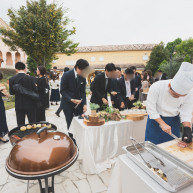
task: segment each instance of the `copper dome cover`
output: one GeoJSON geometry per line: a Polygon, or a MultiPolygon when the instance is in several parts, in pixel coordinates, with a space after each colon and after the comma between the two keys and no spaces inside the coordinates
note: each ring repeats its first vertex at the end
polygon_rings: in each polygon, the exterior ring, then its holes
{"type": "Polygon", "coordinates": [[[65,134],[61,132],[49,132],[43,131],[40,135],[40,139],[37,134],[38,133],[33,133],[24,137],[13,147],[7,160],[7,168],[13,172],[18,174],[27,175],[35,175],[48,173],[59,169],[69,164],[77,155],[77,148],[74,144],[70,137],[65,134]]]}

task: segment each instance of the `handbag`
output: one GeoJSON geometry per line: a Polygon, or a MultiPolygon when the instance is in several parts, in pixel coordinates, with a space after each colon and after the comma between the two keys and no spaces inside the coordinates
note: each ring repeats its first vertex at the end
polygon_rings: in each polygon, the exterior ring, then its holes
{"type": "Polygon", "coordinates": [[[23,87],[21,83],[20,83],[23,79],[25,76],[21,78],[18,82],[13,85],[13,89],[15,92],[20,94],[26,96],[35,101],[39,101],[40,99],[39,94],[35,92],[30,89],[23,87]]]}

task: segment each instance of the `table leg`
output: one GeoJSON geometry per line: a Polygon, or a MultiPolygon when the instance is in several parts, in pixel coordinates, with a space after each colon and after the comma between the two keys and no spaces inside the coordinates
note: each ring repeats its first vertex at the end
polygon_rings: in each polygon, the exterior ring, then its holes
{"type": "Polygon", "coordinates": [[[29,193],[29,181],[28,179],[27,186],[27,193],[29,193]]]}
{"type": "Polygon", "coordinates": [[[48,180],[48,178],[45,178],[45,193],[49,193],[48,180]]]}

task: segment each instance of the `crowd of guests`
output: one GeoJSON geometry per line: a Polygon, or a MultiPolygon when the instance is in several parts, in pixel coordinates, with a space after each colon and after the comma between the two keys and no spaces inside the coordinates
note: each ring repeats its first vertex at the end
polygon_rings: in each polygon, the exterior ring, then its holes
{"type": "MultiPolygon", "coordinates": [[[[87,111],[86,96],[86,70],[89,66],[89,63],[83,59],[79,59],[73,69],[65,68],[63,74],[58,74],[56,66],[54,67],[49,76],[50,81],[46,75],[46,68],[43,66],[37,66],[36,77],[30,75],[26,73],[26,65],[20,61],[16,63],[15,67],[17,74],[9,79],[9,92],[11,95],[15,95],[15,108],[17,125],[21,126],[25,124],[25,117],[27,117],[29,123],[44,121],[46,121],[45,111],[49,106],[49,100],[51,105],[59,105],[56,115],[59,117],[62,110],[63,110],[66,120],[68,130],[69,129],[73,116],[81,116],[87,111]]],[[[109,104],[109,100],[108,93],[110,97],[113,107],[120,109],[120,110],[132,108],[134,102],[140,99],[141,101],[145,100],[145,94],[144,89],[148,89],[154,81],[165,80],[167,77],[160,71],[156,74],[156,78],[153,78],[150,70],[143,71],[142,74],[137,73],[135,66],[125,69],[123,73],[120,67],[116,67],[112,62],[106,65],[104,72],[96,71],[94,76],[90,84],[91,97],[90,102],[98,104],[100,106],[99,111],[109,104]]],[[[2,98],[2,96],[7,96],[5,87],[0,85],[0,141],[5,142],[9,141],[3,137],[8,133],[5,110],[2,98]]],[[[3,77],[2,72],[0,74],[0,81],[3,77]]],[[[73,139],[73,135],[69,133],[70,137],[73,139]]]]}

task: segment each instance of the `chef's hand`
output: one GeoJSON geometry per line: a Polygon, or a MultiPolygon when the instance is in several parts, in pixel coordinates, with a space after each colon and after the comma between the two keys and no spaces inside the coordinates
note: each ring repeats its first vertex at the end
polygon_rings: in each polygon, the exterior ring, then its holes
{"type": "Polygon", "coordinates": [[[84,105],[83,108],[83,109],[84,114],[87,110],[87,105],[84,105]]]}
{"type": "Polygon", "coordinates": [[[192,141],[192,132],[190,127],[184,127],[182,138],[182,142],[183,141],[187,143],[191,143],[192,141]]]}
{"type": "Polygon", "coordinates": [[[103,104],[108,105],[108,101],[104,98],[102,98],[102,100],[103,104]]]}
{"type": "Polygon", "coordinates": [[[81,102],[81,100],[71,99],[71,103],[72,102],[75,104],[80,104],[81,102]]]}
{"type": "Polygon", "coordinates": [[[171,126],[170,126],[165,123],[161,125],[160,124],[161,129],[165,132],[171,135],[172,134],[171,130],[171,126]]]}

